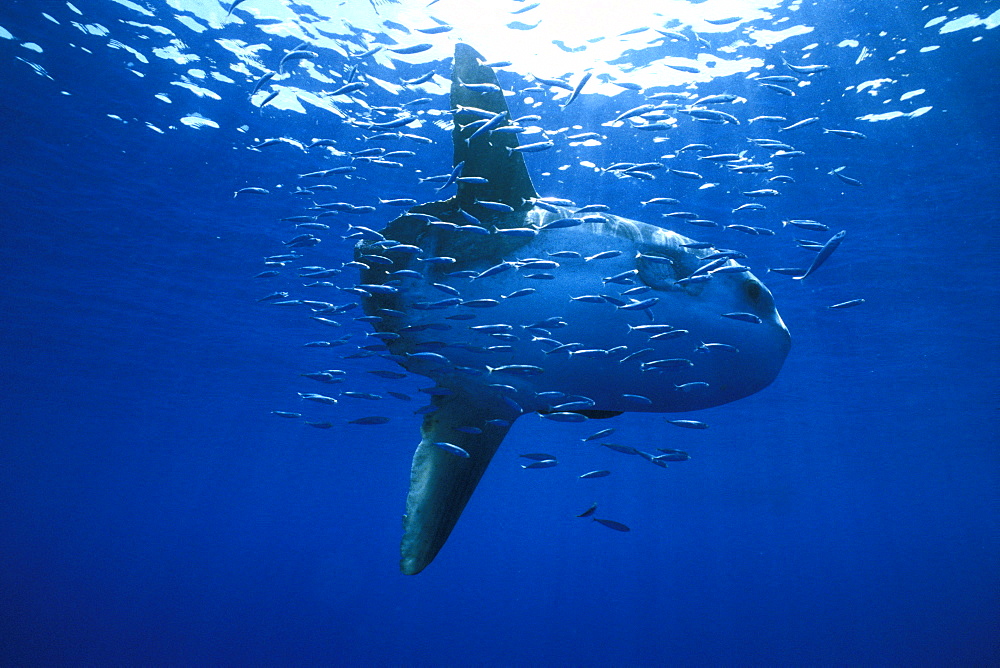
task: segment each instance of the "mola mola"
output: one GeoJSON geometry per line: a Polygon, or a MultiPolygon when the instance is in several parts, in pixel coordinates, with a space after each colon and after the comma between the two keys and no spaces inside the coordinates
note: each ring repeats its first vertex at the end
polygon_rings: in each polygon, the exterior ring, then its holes
{"type": "Polygon", "coordinates": [[[471,47],[457,44],[451,89],[456,197],[414,206],[379,233],[367,233],[356,249],[355,259],[363,265],[361,287],[370,294],[362,302],[394,359],[407,369],[435,380],[431,407],[423,417],[422,438],[414,455],[404,521],[401,570],[414,575],[426,567],[443,546],[502,440],[518,416],[531,412],[568,421],[610,417],[626,411],[667,412],[692,411],[731,402],[761,390],[775,379],[790,347],[790,337],[764,284],[731,260],[722,258],[711,271],[704,269],[712,250],[670,230],[605,213],[580,212],[538,197],[527,172],[515,133],[491,131],[510,123],[509,112],[495,74],[471,47]]]}

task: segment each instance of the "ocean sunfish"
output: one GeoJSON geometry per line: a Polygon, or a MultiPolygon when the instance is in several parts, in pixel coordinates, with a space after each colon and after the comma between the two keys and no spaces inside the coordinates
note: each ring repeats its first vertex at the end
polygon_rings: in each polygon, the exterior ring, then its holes
{"type": "Polygon", "coordinates": [[[455,113],[453,170],[448,179],[458,186],[455,197],[411,207],[379,233],[357,243],[354,259],[370,268],[362,270],[363,308],[368,315],[392,314],[374,322],[395,361],[408,370],[432,378],[439,389],[423,419],[421,440],[414,455],[404,521],[401,568],[406,574],[417,574],[431,562],[446,541],[490,461],[516,418],[532,411],[564,422],[609,417],[628,411],[677,412],[713,407],[751,395],[774,381],[790,348],[790,338],[766,286],[732,259],[704,260],[713,251],[673,231],[606,213],[601,206],[579,214],[564,201],[538,198],[514,133],[502,131],[511,118],[495,73],[469,45],[456,45],[450,103],[455,113]],[[722,343],[717,351],[701,344],[722,343]],[[492,123],[493,128],[475,134],[486,123],[492,123]]]}

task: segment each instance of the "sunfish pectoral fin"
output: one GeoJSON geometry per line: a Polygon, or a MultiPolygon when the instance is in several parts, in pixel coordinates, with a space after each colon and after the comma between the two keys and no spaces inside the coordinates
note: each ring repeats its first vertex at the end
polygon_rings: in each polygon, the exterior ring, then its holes
{"type": "Polygon", "coordinates": [[[422,439],[413,457],[409,491],[404,518],[404,535],[401,546],[401,571],[406,574],[418,574],[433,560],[448,538],[483,474],[518,413],[496,398],[472,397],[456,394],[435,397],[434,402],[438,407],[437,411],[425,417],[422,429],[422,439]],[[435,443],[452,444],[470,455],[465,457],[435,443]],[[463,433],[454,427],[472,427],[483,430],[480,434],[463,433]],[[487,423],[488,420],[501,420],[507,423],[487,423]]]}

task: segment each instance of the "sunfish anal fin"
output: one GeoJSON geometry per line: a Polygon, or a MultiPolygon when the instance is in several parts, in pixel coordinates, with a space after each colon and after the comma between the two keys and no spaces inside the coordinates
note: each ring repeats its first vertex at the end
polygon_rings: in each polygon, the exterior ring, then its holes
{"type": "Polygon", "coordinates": [[[405,514],[403,519],[404,534],[401,546],[401,569],[404,574],[417,574],[431,562],[445,543],[497,449],[509,430],[509,426],[486,424],[487,419],[502,419],[511,424],[519,415],[497,397],[471,397],[461,394],[434,397],[433,402],[439,410],[424,417],[422,439],[414,454],[405,514]],[[470,456],[465,458],[434,445],[437,441],[449,443],[464,449],[470,456]],[[453,428],[472,425],[483,430],[481,434],[466,434],[453,428]]]}
{"type": "MultiPolygon", "coordinates": [[[[506,133],[483,134],[467,144],[467,139],[475,132],[475,128],[463,130],[464,125],[481,118],[468,113],[457,113],[453,132],[454,152],[453,166],[465,162],[461,175],[488,178],[489,184],[458,183],[458,203],[464,210],[472,207],[476,199],[507,204],[516,210],[525,211],[533,207],[531,200],[537,197],[521,153],[508,150],[518,146],[516,134],[506,133]]],[[[499,87],[499,82],[492,68],[480,64],[481,56],[470,46],[458,42],[455,52],[451,93],[451,107],[453,111],[460,106],[473,107],[495,113],[506,111],[508,116],[501,125],[507,125],[512,120],[503,93],[499,90],[478,91],[467,88],[461,84],[492,84],[499,87]]]]}

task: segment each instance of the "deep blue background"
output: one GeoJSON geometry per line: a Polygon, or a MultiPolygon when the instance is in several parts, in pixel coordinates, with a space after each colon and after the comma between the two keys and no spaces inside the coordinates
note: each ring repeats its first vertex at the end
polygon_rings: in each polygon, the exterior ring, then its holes
{"type": "MultiPolygon", "coordinates": [[[[765,276],[793,336],[793,350],[776,384],[752,398],[691,416],[711,423],[709,431],[676,430],[654,414],[613,419],[621,441],[685,448],[694,458],[665,470],[578,443],[595,425],[555,425],[526,415],[512,431],[446,548],[424,574],[406,578],[396,571],[400,518],[418,421],[396,400],[337,409],[338,428],[326,432],[270,416],[273,409],[299,410],[300,372],[336,366],[351,372],[345,389],[378,392],[394,387],[364,373],[371,360],[340,360],[353,346],[323,352],[300,347],[324,334],[300,314],[254,302],[277,285],[251,279],[290,231],[276,219],[296,212],[290,198],[232,199],[239,186],[289,184],[316,162],[291,148],[247,152],[248,136],[323,136],[335,129],[323,115],[266,114],[255,118],[239,99],[200,102],[223,129],[178,130],[162,135],[108,118],[107,112],[157,123],[165,108],[150,98],[171,76],[153,63],[145,80],[122,70],[120,51],[60,49],[59,30],[23,3],[12,3],[0,25],[47,48],[39,58],[56,81],[38,76],[13,56],[37,55],[1,40],[0,242],[0,661],[9,664],[125,664],[568,665],[989,665],[999,661],[997,337],[997,85],[983,76],[996,62],[995,36],[952,42],[934,62],[931,114],[859,127],[854,98],[839,92],[862,79],[833,72],[816,92],[830,126],[858,127],[871,136],[863,147],[816,133],[796,140],[825,168],[788,190],[781,205],[849,230],[848,240],[812,281],[765,276]],[[634,527],[626,536],[573,517],[598,498],[607,515],[634,527]],[[564,465],[544,471],[521,471],[517,452],[555,451],[564,465]],[[823,172],[846,162],[866,187],[844,188],[823,172]],[[385,412],[395,418],[383,427],[344,426],[344,418],[385,412]],[[617,474],[594,482],[575,480],[577,473],[606,466],[617,474]],[[867,304],[838,313],[823,306],[861,296],[867,304]]],[[[542,194],[616,203],[616,213],[643,218],[638,200],[688,186],[661,178],[657,188],[593,175],[540,177],[568,160],[573,148],[528,157],[542,194]]],[[[762,268],[799,260],[784,230],[777,240],[711,236],[741,245],[762,268]]],[[[359,204],[379,196],[431,197],[426,186],[377,191],[374,179],[338,193],[359,204]]],[[[446,171],[450,146],[414,147],[425,174],[446,171]]],[[[600,164],[639,157],[612,143],[580,156],[600,164]]],[[[608,108],[584,96],[572,111],[582,124],[608,108]]],[[[717,193],[684,193],[705,210],[730,208],[717,193]]],[[[332,236],[315,258],[347,260],[350,251],[332,236]]],[[[876,75],[902,74],[913,62],[881,63],[876,75]]],[[[411,392],[425,383],[409,379],[396,388],[411,392]]]]}

